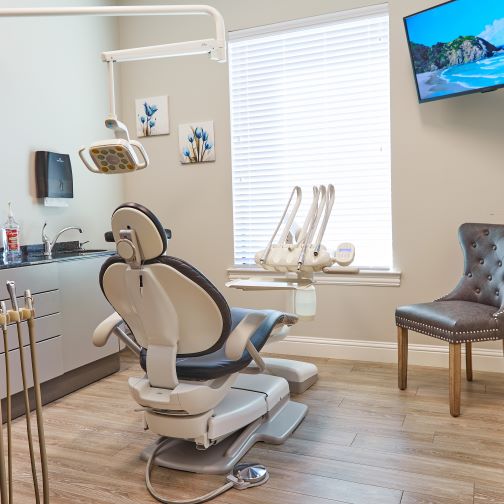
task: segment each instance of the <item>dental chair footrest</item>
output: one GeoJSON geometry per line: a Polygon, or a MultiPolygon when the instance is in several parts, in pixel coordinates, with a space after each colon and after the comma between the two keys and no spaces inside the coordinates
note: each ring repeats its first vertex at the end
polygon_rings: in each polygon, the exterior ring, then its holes
{"type": "MultiPolygon", "coordinates": [[[[155,465],[171,469],[179,470],[201,474],[227,474],[246,454],[256,442],[262,441],[273,444],[283,444],[304,418],[308,409],[306,405],[288,400],[281,403],[271,412],[256,421],[258,426],[248,435],[243,435],[250,426],[244,428],[205,450],[199,450],[193,442],[173,438],[155,459],[155,465]]],[[[141,455],[142,460],[147,460],[160,441],[165,438],[161,438],[157,442],[146,448],[141,455]]]]}
{"type": "MultiPolygon", "coordinates": [[[[314,384],[318,379],[318,369],[314,364],[310,363],[292,360],[276,358],[263,358],[266,365],[266,373],[275,376],[284,378],[288,382],[291,393],[297,394],[301,394],[314,384]]],[[[257,368],[256,363],[250,363],[249,368],[257,368]]]]}

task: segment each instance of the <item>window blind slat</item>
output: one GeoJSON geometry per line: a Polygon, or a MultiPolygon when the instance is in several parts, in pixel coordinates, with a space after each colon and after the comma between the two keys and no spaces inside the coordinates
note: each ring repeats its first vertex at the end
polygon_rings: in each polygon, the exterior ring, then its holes
{"type": "Polygon", "coordinates": [[[304,197],[297,220],[301,225],[311,201],[311,185],[333,183],[336,190],[336,200],[324,240],[325,245],[334,250],[341,241],[350,241],[356,244],[356,264],[362,267],[391,267],[392,251],[390,175],[390,132],[388,15],[371,12],[367,18],[360,9],[353,20],[350,14],[343,19],[289,30],[279,25],[278,32],[237,38],[229,43],[235,261],[239,264],[252,264],[255,253],[266,245],[282,213],[293,185],[302,185],[304,197]]]}

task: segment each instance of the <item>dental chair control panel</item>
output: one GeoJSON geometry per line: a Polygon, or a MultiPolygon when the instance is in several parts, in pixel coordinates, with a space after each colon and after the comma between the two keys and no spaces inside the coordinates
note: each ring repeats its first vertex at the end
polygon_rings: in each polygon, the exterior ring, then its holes
{"type": "Polygon", "coordinates": [[[295,315],[273,310],[254,310],[230,307],[218,289],[198,270],[183,260],[166,255],[167,233],[154,214],[138,203],[126,203],[115,209],[112,218],[112,233],[119,254],[108,258],[101,269],[100,282],[103,293],[116,312],[100,324],[94,333],[93,341],[96,346],[104,345],[111,335],[117,336],[138,355],[140,365],[146,373],[129,379],[130,393],[143,410],[144,425],[163,439],[144,450],[143,457],[149,460],[148,476],[153,465],[199,473],[219,474],[228,472],[257,441],[283,443],[305,417],[308,406],[290,400],[290,388],[300,393],[317,380],[317,368],[313,364],[279,359],[264,359],[258,354],[270,338],[286,336],[286,329],[298,321],[295,315]]]}

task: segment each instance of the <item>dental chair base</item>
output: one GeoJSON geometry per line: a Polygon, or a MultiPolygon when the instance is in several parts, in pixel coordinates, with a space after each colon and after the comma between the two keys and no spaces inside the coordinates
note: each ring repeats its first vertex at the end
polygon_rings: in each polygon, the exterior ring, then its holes
{"type": "MultiPolygon", "coordinates": [[[[199,450],[193,442],[173,438],[154,460],[154,465],[162,467],[200,474],[226,474],[236,465],[257,442],[262,441],[273,444],[283,444],[302,421],[306,415],[308,407],[303,404],[287,400],[284,400],[267,413],[260,417],[255,421],[218,443],[205,450],[199,450]]],[[[145,449],[140,456],[144,460],[148,460],[154,449],[167,437],[160,437],[158,441],[145,449]]]]}
{"type": "MultiPolygon", "coordinates": [[[[290,392],[294,394],[301,394],[318,381],[318,369],[314,364],[300,361],[276,358],[268,358],[266,357],[262,359],[266,365],[266,369],[263,373],[284,378],[288,383],[290,392]]],[[[257,363],[253,362],[246,368],[255,371],[258,369],[257,363]]]]}
{"type": "MultiPolygon", "coordinates": [[[[149,409],[144,412],[145,425],[153,432],[165,438],[173,438],[154,460],[155,465],[185,471],[208,474],[227,474],[256,442],[264,441],[276,444],[282,444],[301,422],[307,413],[307,405],[290,401],[288,383],[284,378],[259,374],[239,374],[223,400],[218,403],[213,409],[197,415],[168,415],[157,409],[149,409]]],[[[147,461],[160,441],[143,451],[142,457],[147,461]]]]}

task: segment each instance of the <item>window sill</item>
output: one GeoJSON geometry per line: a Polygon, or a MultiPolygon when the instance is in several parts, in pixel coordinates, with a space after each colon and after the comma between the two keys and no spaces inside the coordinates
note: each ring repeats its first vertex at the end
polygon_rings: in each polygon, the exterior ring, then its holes
{"type": "MultiPolygon", "coordinates": [[[[315,280],[318,285],[339,285],[362,286],[391,287],[399,287],[401,283],[401,272],[386,270],[377,270],[362,269],[358,273],[346,274],[333,274],[315,273],[315,280]]],[[[266,271],[256,266],[235,265],[227,269],[228,279],[232,280],[263,277],[278,277],[281,273],[266,271]]]]}

